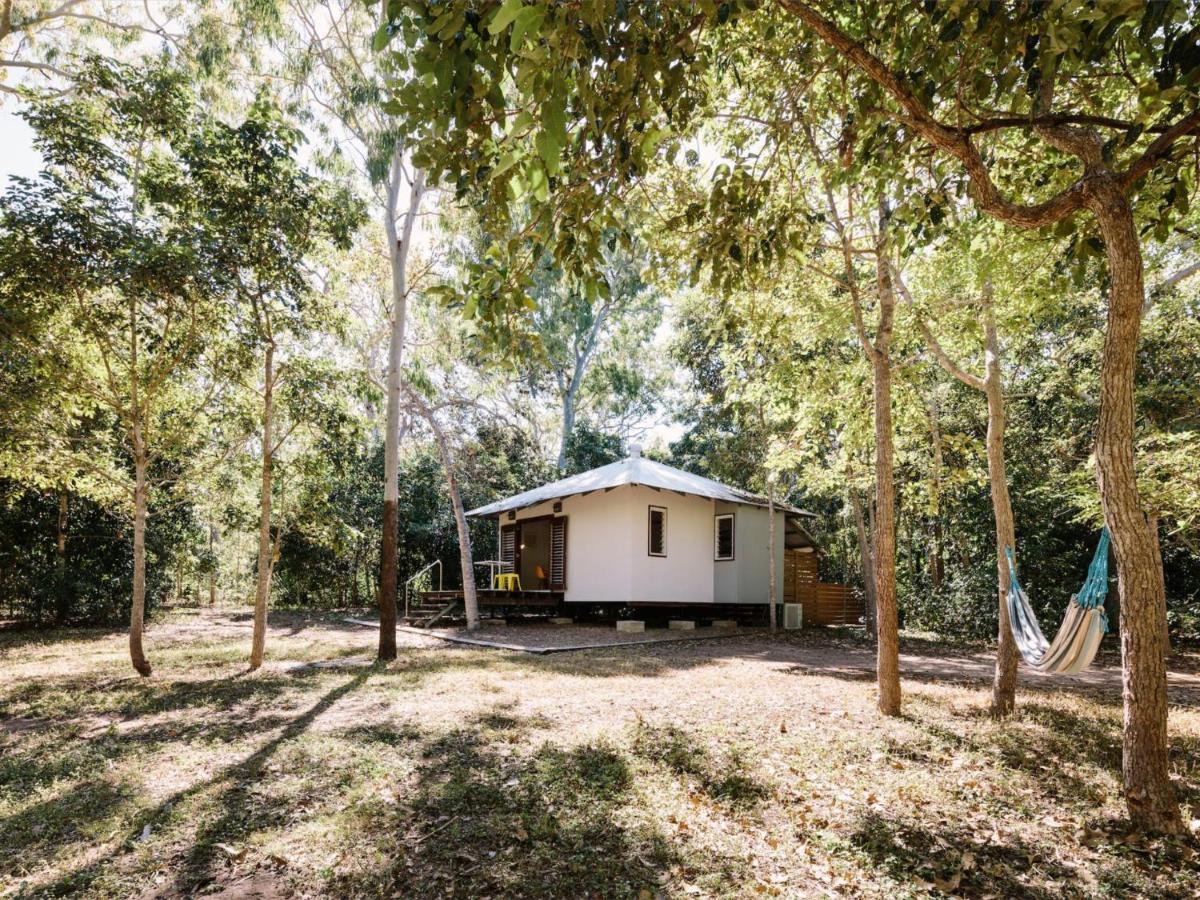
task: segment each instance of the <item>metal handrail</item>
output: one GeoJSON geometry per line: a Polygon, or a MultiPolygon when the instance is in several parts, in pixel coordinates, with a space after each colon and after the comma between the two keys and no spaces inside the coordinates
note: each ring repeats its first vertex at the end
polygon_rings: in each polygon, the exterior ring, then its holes
{"type": "Polygon", "coordinates": [[[404,582],[405,610],[405,618],[409,618],[409,609],[410,587],[411,583],[436,566],[439,572],[438,587],[439,593],[443,588],[443,572],[442,561],[439,559],[428,564],[404,582]]]}

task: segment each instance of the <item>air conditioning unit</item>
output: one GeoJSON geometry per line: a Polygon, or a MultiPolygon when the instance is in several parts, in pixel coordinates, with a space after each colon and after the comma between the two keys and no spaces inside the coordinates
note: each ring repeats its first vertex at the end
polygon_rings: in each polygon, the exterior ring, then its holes
{"type": "Polygon", "coordinates": [[[802,604],[796,603],[787,603],[783,605],[784,615],[784,622],[783,626],[785,630],[798,630],[802,628],[803,620],[803,608],[802,604]]]}

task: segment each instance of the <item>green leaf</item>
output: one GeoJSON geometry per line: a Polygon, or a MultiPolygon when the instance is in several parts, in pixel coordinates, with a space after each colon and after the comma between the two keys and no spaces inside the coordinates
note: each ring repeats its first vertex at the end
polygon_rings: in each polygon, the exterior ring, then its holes
{"type": "Polygon", "coordinates": [[[488,26],[490,34],[497,35],[511,24],[523,8],[523,0],[505,0],[488,26]]]}
{"type": "Polygon", "coordinates": [[[535,33],[539,31],[545,17],[545,11],[535,7],[531,6],[522,8],[514,21],[510,45],[511,52],[515,53],[520,50],[528,33],[535,33]]]}
{"type": "Polygon", "coordinates": [[[549,100],[543,106],[543,127],[552,137],[558,148],[565,146],[567,139],[567,129],[565,108],[566,102],[564,94],[557,89],[549,100]]]}
{"type": "Polygon", "coordinates": [[[520,157],[515,151],[509,151],[502,155],[499,161],[490,176],[496,178],[505,172],[518,162],[520,157]]]}
{"type": "Polygon", "coordinates": [[[542,130],[535,138],[536,147],[548,173],[553,174],[557,172],[559,164],[559,157],[561,150],[561,145],[556,142],[555,136],[547,130],[542,130]]]}
{"type": "Polygon", "coordinates": [[[392,34],[389,23],[384,23],[376,32],[373,38],[372,45],[373,52],[379,53],[387,46],[391,39],[392,34]]]}

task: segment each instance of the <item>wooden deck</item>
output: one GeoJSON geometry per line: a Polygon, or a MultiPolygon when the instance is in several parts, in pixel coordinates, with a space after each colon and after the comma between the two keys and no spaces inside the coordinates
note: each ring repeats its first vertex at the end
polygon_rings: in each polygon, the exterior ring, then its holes
{"type": "MultiPolygon", "coordinates": [[[[564,591],[536,590],[527,590],[507,591],[488,589],[480,589],[476,592],[480,606],[544,606],[555,607],[564,600],[564,591]]],[[[418,596],[422,606],[431,606],[440,605],[465,599],[463,589],[456,590],[428,591],[419,592],[418,596]]]]}

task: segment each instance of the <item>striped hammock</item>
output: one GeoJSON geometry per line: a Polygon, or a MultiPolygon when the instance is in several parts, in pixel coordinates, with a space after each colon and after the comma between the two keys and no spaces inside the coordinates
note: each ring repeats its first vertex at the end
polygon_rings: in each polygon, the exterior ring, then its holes
{"type": "Polygon", "coordinates": [[[1007,599],[1011,627],[1019,652],[1027,664],[1038,671],[1054,674],[1078,673],[1089,666],[1094,659],[1104,635],[1108,630],[1108,621],[1103,608],[1108,588],[1108,557],[1110,538],[1106,527],[1102,532],[1084,584],[1079,593],[1072,596],[1062,624],[1053,641],[1047,641],[1040,627],[1024,590],[1018,581],[1013,550],[1005,546],[1011,585],[1007,599]]]}

